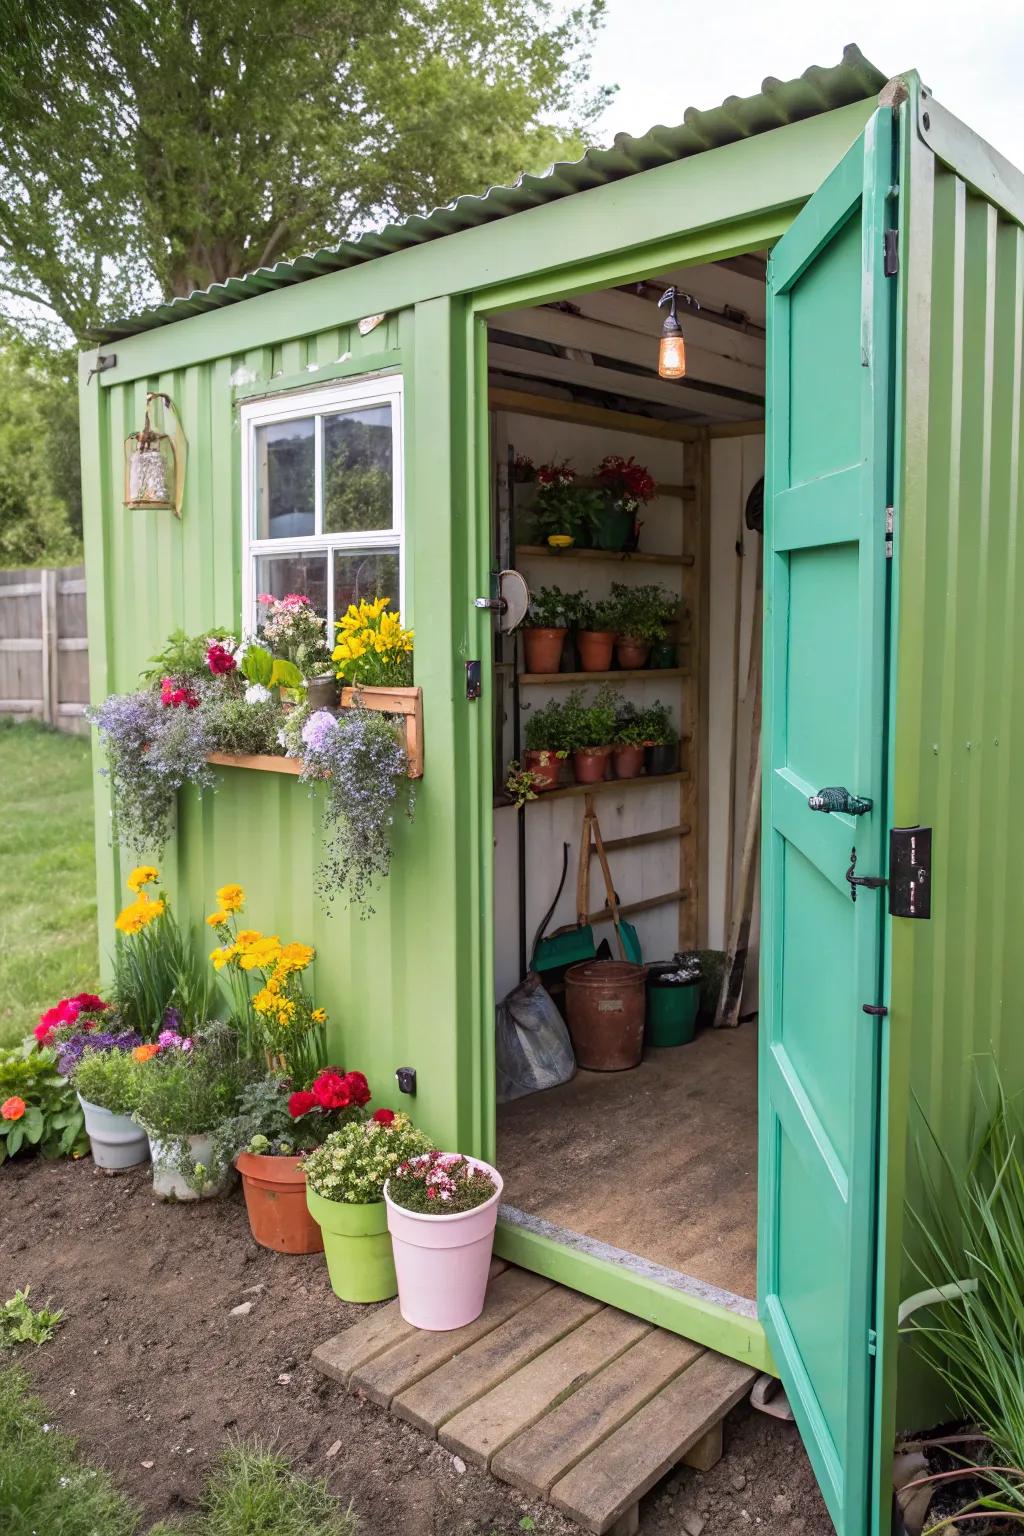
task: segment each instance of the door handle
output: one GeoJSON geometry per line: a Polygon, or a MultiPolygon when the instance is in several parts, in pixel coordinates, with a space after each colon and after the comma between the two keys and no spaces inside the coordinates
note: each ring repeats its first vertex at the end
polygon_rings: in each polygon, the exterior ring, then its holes
{"type": "Polygon", "coordinates": [[[843,786],[830,786],[822,789],[808,798],[808,809],[825,813],[840,813],[856,816],[864,815],[874,807],[872,798],[855,795],[843,786]]]}

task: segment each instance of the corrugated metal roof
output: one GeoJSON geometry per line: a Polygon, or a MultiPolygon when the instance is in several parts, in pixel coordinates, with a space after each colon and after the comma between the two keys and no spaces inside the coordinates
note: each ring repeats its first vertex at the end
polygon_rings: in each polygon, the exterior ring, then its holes
{"type": "Polygon", "coordinates": [[[767,77],[759,94],[748,98],[729,97],[718,107],[705,111],[689,107],[679,127],[656,126],[640,138],[620,133],[610,149],[590,149],[578,161],[557,163],[541,174],[524,174],[510,187],[493,187],[481,195],[462,195],[449,205],[367,232],[336,247],[277,264],[158,305],[96,331],[96,340],[109,341],[155,328],[484,224],[871,97],[880,90],[887,77],[865,58],[856,45],[848,45],[837,67],[810,67],[797,79],[786,82],[767,77]]]}

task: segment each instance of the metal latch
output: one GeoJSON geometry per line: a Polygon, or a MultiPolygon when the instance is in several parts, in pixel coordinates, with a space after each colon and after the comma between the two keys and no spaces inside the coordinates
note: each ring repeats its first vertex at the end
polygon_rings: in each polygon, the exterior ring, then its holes
{"type": "Polygon", "coordinates": [[[929,919],[931,914],[930,894],[932,869],[932,831],[931,827],[914,826],[903,828],[891,828],[889,836],[889,911],[891,915],[910,918],[929,919]]]}
{"type": "Polygon", "coordinates": [[[877,876],[856,876],[855,872],[857,861],[856,847],[852,847],[850,856],[851,862],[845,876],[846,880],[851,888],[851,900],[855,902],[857,898],[857,889],[861,887],[873,890],[881,889],[889,883],[885,877],[877,876]]]}

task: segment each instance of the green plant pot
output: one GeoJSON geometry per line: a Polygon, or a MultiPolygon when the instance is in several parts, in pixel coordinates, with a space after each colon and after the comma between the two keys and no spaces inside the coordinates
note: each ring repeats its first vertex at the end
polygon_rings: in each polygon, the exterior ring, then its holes
{"type": "Polygon", "coordinates": [[[306,1186],[306,1198],[309,1211],[321,1228],[330,1281],[334,1294],[344,1301],[365,1303],[390,1299],[397,1295],[397,1283],[390,1236],[387,1225],[387,1210],[383,1201],[367,1204],[349,1204],[327,1200],[306,1186]]]}
{"type": "Polygon", "coordinates": [[[663,641],[652,644],[649,660],[649,666],[653,669],[664,669],[676,667],[677,649],[676,643],[669,641],[663,641]]]}
{"type": "Polygon", "coordinates": [[[606,498],[605,504],[595,520],[593,530],[593,539],[595,548],[614,551],[624,549],[632,538],[636,514],[625,509],[618,503],[606,498]]]}

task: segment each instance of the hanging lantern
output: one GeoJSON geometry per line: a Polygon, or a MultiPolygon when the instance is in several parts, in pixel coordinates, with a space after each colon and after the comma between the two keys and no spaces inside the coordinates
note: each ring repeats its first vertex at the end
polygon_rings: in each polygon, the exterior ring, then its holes
{"type": "Polygon", "coordinates": [[[125,465],[124,506],[130,509],[172,510],[180,519],[184,479],[186,442],[178,415],[170,396],[152,392],[147,394],[144,422],[141,431],[129,435],[125,442],[125,465]],[[151,410],[157,403],[172,414],[175,426],[174,437],[155,429],[151,422],[151,410]]]}
{"type": "Polygon", "coordinates": [[[683,377],[686,373],[686,355],[685,340],[677,315],[677,302],[681,301],[695,308],[700,308],[698,301],[688,294],[680,293],[675,286],[669,286],[658,300],[658,308],[669,306],[669,313],[664,322],[659,346],[658,369],[659,376],[670,379],[683,377]]]}

